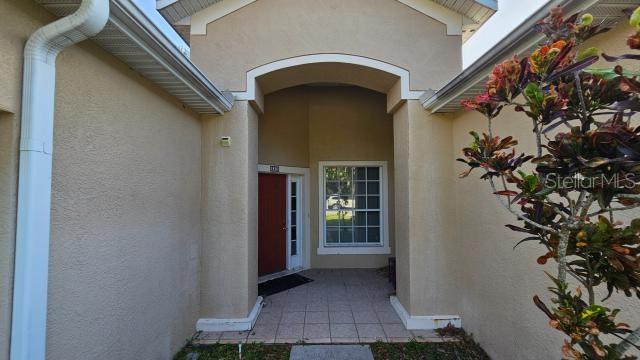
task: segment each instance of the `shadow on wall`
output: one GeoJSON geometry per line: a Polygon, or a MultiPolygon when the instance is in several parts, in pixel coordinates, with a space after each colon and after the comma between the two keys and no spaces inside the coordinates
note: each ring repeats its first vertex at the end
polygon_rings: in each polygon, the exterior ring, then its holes
{"type": "Polygon", "coordinates": [[[15,114],[2,111],[0,107],[0,205],[0,253],[0,357],[8,356],[10,343],[11,311],[15,241],[15,232],[17,197],[18,150],[19,136],[19,123],[15,114]]]}

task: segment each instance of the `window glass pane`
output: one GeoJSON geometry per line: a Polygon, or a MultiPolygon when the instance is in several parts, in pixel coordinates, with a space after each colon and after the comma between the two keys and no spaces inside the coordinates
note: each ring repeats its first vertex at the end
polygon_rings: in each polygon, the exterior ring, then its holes
{"type": "Polygon", "coordinates": [[[295,197],[291,197],[291,202],[290,206],[292,211],[298,210],[297,209],[297,198],[295,197]]]}
{"type": "Polygon", "coordinates": [[[349,211],[341,211],[340,214],[340,225],[341,227],[346,226],[351,227],[353,222],[353,212],[349,211]]]}
{"type": "Polygon", "coordinates": [[[335,227],[327,227],[326,232],[326,243],[329,244],[335,244],[339,242],[339,228],[335,227]]]}
{"type": "Polygon", "coordinates": [[[353,221],[355,226],[366,226],[366,212],[355,212],[354,215],[354,221],[353,221]]]}
{"type": "Polygon", "coordinates": [[[327,196],[337,194],[339,193],[339,182],[333,181],[327,181],[326,184],[326,194],[327,196]]]}
{"type": "MultiPolygon", "coordinates": [[[[381,243],[381,213],[382,199],[381,195],[382,185],[381,179],[382,175],[380,167],[337,166],[332,166],[324,168],[325,180],[324,196],[325,200],[325,244],[330,245],[372,245],[381,243]]],[[[295,218],[297,210],[297,183],[292,183],[290,192],[292,197],[290,207],[291,241],[292,247],[289,253],[293,254],[298,251],[293,249],[293,243],[297,243],[297,219],[295,218]]]]}
{"type": "Polygon", "coordinates": [[[297,254],[297,241],[292,241],[290,247],[290,252],[292,256],[298,255],[297,254]]]}
{"type": "Polygon", "coordinates": [[[296,212],[292,212],[290,218],[290,225],[294,226],[297,225],[297,214],[296,212]]]}
{"type": "Polygon", "coordinates": [[[297,228],[296,226],[292,226],[291,229],[291,240],[293,241],[297,240],[297,228]]]}
{"type": "Polygon", "coordinates": [[[341,182],[340,183],[340,192],[338,192],[342,195],[349,195],[353,194],[353,182],[351,181],[343,181],[341,182]]]}
{"type": "Polygon", "coordinates": [[[335,181],[339,180],[339,169],[336,167],[326,167],[325,170],[325,176],[327,180],[335,181]]]}
{"type": "Polygon", "coordinates": [[[355,205],[355,200],[353,196],[349,195],[342,195],[341,198],[341,208],[346,209],[353,209],[355,205]]]}
{"type": "Polygon", "coordinates": [[[342,200],[341,196],[337,195],[331,195],[327,197],[326,204],[326,209],[328,209],[337,210],[342,208],[342,200]]]}
{"type": "Polygon", "coordinates": [[[357,227],[353,229],[355,229],[354,238],[354,242],[357,243],[366,243],[366,232],[367,228],[365,227],[357,227]]]}
{"type": "Polygon", "coordinates": [[[380,243],[380,228],[378,227],[370,227],[366,230],[368,231],[368,235],[367,242],[370,243],[380,243]]]}
{"type": "Polygon", "coordinates": [[[348,181],[348,182],[352,181],[353,177],[353,173],[354,169],[353,167],[342,167],[340,173],[340,181],[348,181]]]}
{"type": "Polygon", "coordinates": [[[355,209],[366,209],[367,207],[366,200],[366,196],[357,196],[355,199],[355,209]]]}
{"type": "Polygon", "coordinates": [[[380,212],[378,211],[371,211],[367,212],[367,225],[370,226],[379,226],[380,224],[380,212]]]}
{"type": "Polygon", "coordinates": [[[291,196],[296,196],[297,194],[297,183],[295,182],[291,182],[291,186],[290,193],[291,191],[291,196]]]}
{"type": "Polygon", "coordinates": [[[352,167],[325,167],[325,175],[327,180],[338,181],[350,181],[352,178],[352,167]]]}
{"type": "Polygon", "coordinates": [[[380,207],[380,205],[379,196],[368,196],[367,208],[370,209],[379,209],[380,207]]]}
{"type": "Polygon", "coordinates": [[[371,167],[367,168],[367,180],[379,180],[379,168],[377,167],[371,167]]]}
{"type": "Polygon", "coordinates": [[[326,211],[326,226],[329,227],[334,226],[338,226],[339,224],[339,212],[337,211],[326,211]]]}
{"type": "Polygon", "coordinates": [[[340,243],[353,243],[353,232],[351,227],[347,228],[340,228],[340,243]]]}

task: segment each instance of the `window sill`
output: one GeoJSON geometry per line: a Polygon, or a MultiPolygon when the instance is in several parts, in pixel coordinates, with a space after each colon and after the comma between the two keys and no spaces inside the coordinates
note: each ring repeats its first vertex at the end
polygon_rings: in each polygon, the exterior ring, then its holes
{"type": "Polygon", "coordinates": [[[362,255],[391,254],[390,248],[387,246],[381,246],[377,247],[319,247],[317,250],[317,255],[362,255]]]}

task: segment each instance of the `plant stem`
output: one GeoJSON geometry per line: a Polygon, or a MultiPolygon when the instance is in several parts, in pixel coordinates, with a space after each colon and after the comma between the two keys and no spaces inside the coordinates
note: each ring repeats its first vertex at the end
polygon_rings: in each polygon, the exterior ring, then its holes
{"type": "Polygon", "coordinates": [[[583,124],[582,129],[583,131],[587,131],[586,124],[588,124],[588,115],[584,98],[584,95],[582,90],[581,81],[579,73],[575,73],[574,78],[575,78],[576,88],[580,102],[583,119],[583,124]]]}
{"type": "Polygon", "coordinates": [[[588,272],[587,279],[587,285],[586,287],[588,292],[589,298],[589,305],[594,305],[595,303],[595,297],[593,283],[593,271],[589,257],[587,256],[585,259],[587,271],[588,272]]]}
{"type": "MultiPolygon", "coordinates": [[[[501,175],[502,184],[505,191],[509,191],[507,187],[506,181],[505,180],[504,175],[501,175]]],[[[509,195],[507,195],[507,199],[508,207],[511,208],[511,196],[509,195]]]]}
{"type": "Polygon", "coordinates": [[[536,136],[536,140],[537,156],[538,158],[542,156],[541,134],[540,128],[536,120],[532,118],[533,126],[533,130],[536,136]]]}
{"type": "Polygon", "coordinates": [[[567,258],[566,254],[568,246],[570,231],[568,228],[563,228],[560,234],[560,238],[558,248],[557,258],[558,258],[558,280],[564,283],[566,282],[567,262],[567,258]]]}
{"type": "Polygon", "coordinates": [[[602,209],[592,213],[590,213],[586,216],[590,217],[610,212],[621,211],[629,210],[635,208],[640,207],[640,204],[635,204],[633,205],[621,207],[614,207],[602,209]]]}
{"type": "MultiPolygon", "coordinates": [[[[505,205],[504,199],[500,196],[496,195],[496,197],[500,203],[505,208],[519,219],[537,228],[549,233],[558,234],[558,231],[552,228],[543,225],[529,219],[523,215],[516,212],[512,209],[506,204],[505,205]]],[[[493,179],[489,178],[489,182],[491,187],[494,194],[497,190],[493,179]]]]}

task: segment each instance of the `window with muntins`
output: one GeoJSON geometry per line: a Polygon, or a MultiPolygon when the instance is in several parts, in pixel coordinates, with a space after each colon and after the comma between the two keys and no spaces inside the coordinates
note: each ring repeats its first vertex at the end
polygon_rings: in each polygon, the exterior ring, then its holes
{"type": "Polygon", "coordinates": [[[321,167],[323,174],[323,182],[321,190],[323,194],[324,202],[322,207],[324,223],[324,247],[378,247],[383,245],[384,239],[384,226],[383,207],[385,203],[383,196],[384,185],[383,166],[374,164],[360,165],[326,165],[321,167]]]}

